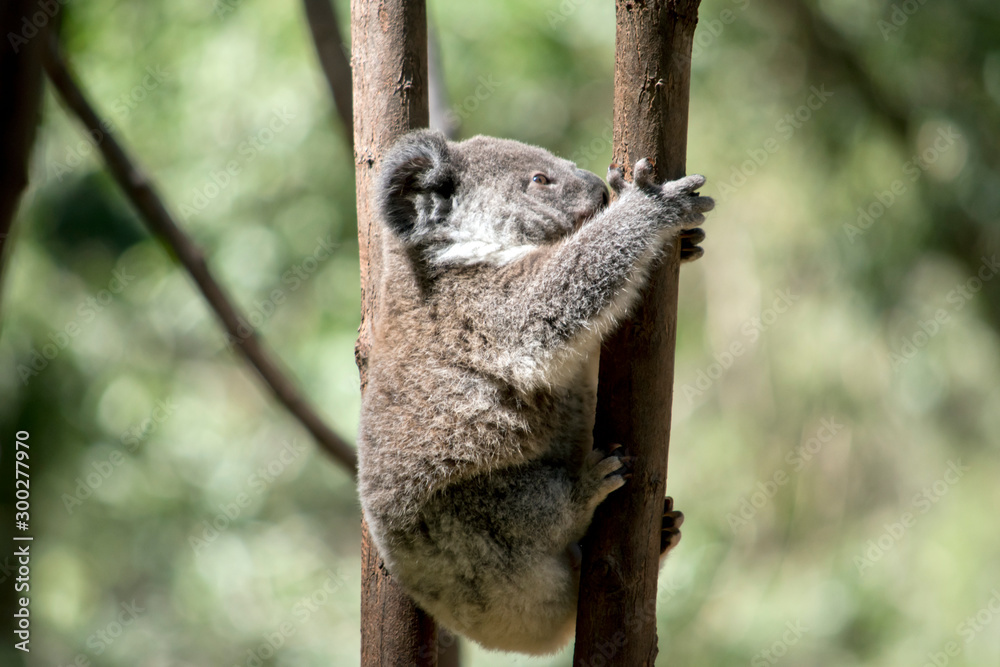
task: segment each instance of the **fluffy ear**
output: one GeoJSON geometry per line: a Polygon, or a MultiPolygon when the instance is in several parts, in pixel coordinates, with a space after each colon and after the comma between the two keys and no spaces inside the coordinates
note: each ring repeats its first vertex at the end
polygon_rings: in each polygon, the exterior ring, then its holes
{"type": "Polygon", "coordinates": [[[405,242],[414,242],[431,231],[432,226],[446,217],[451,207],[450,200],[457,186],[457,170],[454,157],[445,137],[439,131],[419,130],[403,136],[390,150],[383,159],[378,178],[378,206],[380,215],[389,228],[405,242]]]}

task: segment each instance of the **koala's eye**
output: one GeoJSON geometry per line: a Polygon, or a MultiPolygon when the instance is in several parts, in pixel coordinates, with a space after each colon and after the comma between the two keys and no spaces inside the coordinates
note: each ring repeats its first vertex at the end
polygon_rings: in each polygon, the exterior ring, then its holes
{"type": "Polygon", "coordinates": [[[541,185],[546,185],[551,182],[549,178],[544,174],[540,172],[536,172],[531,178],[532,182],[541,185]]]}

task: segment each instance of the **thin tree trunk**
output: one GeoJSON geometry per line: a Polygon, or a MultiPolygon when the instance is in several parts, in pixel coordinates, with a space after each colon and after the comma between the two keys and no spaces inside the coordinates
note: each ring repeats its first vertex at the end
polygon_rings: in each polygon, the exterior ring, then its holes
{"type": "MultiPolygon", "coordinates": [[[[378,315],[381,265],[381,239],[372,203],[372,189],[377,166],[387,150],[404,132],[428,125],[427,48],[426,10],[424,0],[353,0],[351,5],[354,117],[354,141],[362,298],[362,315],[355,355],[364,393],[367,383],[367,364],[371,345],[373,324],[378,315]]],[[[363,522],[362,540],[361,661],[362,667],[407,666],[417,665],[433,667],[437,662],[436,630],[433,621],[414,605],[388,574],[363,522]]]]}
{"type": "MultiPolygon", "coordinates": [[[[673,382],[676,329],[679,252],[676,247],[654,273],[639,310],[602,349],[595,440],[598,445],[620,443],[635,460],[632,480],[600,506],[585,544],[574,665],[653,665],[657,652],[656,599],[661,523],[664,506],[673,382]]],[[[684,175],[690,74],[690,56],[699,0],[679,0],[643,3],[616,0],[616,58],[614,112],[614,161],[623,166],[629,179],[635,162],[644,156],[653,160],[658,178],[671,179],[684,175]]]]}
{"type": "MultiPolygon", "coordinates": [[[[0,49],[0,147],[0,285],[4,272],[4,266],[9,254],[10,232],[21,196],[28,184],[28,164],[38,125],[42,88],[42,55],[48,33],[57,18],[41,12],[35,0],[9,0],[0,10],[0,33],[3,37],[3,45],[0,49]]],[[[56,4],[52,11],[56,15],[60,5],[56,4]]]]}

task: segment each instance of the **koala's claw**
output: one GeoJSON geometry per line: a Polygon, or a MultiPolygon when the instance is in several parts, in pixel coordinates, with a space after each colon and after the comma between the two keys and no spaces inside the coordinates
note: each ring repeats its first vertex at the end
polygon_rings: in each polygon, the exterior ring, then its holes
{"type": "Polygon", "coordinates": [[[651,163],[647,158],[643,158],[636,162],[633,172],[633,182],[637,187],[645,189],[654,186],[653,179],[653,168],[651,163]]]}
{"type": "Polygon", "coordinates": [[[611,445],[609,454],[599,449],[595,449],[588,455],[585,465],[584,477],[586,481],[586,494],[590,507],[596,507],[611,493],[624,485],[627,478],[627,467],[633,459],[622,455],[621,445],[611,445]]]}
{"type": "Polygon", "coordinates": [[[681,534],[680,528],[684,520],[684,516],[682,512],[673,510],[673,499],[667,496],[665,499],[661,530],[661,559],[680,542],[681,534]]]}
{"type": "Polygon", "coordinates": [[[694,228],[682,231],[679,235],[680,239],[694,246],[702,242],[706,237],[704,230],[700,228],[694,228]]]}
{"type": "MultiPolygon", "coordinates": [[[[677,196],[686,194],[698,196],[697,190],[705,184],[706,178],[699,174],[693,174],[674,181],[670,181],[663,184],[663,191],[666,196],[677,196]]],[[[714,203],[713,201],[711,206],[702,210],[710,210],[714,203]]],[[[710,198],[702,198],[710,200],[710,198]]]]}

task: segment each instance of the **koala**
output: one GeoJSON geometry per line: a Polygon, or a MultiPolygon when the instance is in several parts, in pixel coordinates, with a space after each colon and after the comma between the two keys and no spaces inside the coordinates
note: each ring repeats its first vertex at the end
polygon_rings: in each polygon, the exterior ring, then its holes
{"type": "MultiPolygon", "coordinates": [[[[626,482],[628,462],[620,447],[593,449],[599,347],[638,300],[651,268],[669,244],[680,243],[684,260],[699,257],[704,236],[698,226],[715,203],[695,192],[706,180],[696,175],[661,184],[653,182],[650,162],[638,161],[631,184],[613,164],[607,179],[617,196],[613,203],[602,179],[543,149],[508,140],[479,136],[457,143],[426,129],[405,135],[387,154],[381,164],[375,193],[384,255],[359,433],[359,494],[370,533],[390,573],[416,603],[444,626],[494,650],[546,654],[562,648],[573,635],[579,583],[580,546],[597,505],[626,482]]],[[[682,515],[666,500],[662,536],[664,553],[677,542],[682,515]]]]}

